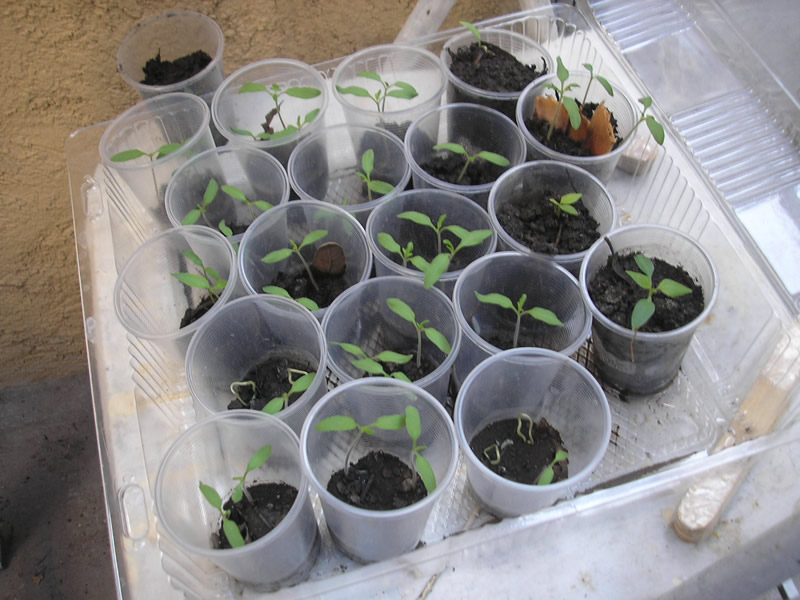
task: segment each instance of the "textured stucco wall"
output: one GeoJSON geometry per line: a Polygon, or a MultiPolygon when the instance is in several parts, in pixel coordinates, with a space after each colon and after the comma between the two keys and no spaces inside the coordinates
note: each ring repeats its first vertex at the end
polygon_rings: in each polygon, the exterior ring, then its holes
{"type": "MultiPolygon", "coordinates": [[[[85,368],[83,332],[65,157],[65,139],[76,128],[111,119],[140,99],[117,75],[115,55],[119,42],[136,23],[152,15],[176,9],[188,9],[207,14],[219,23],[225,35],[225,69],[227,74],[250,62],[267,57],[289,57],[312,63],[345,55],[366,46],[392,42],[416,3],[412,0],[201,0],[166,3],[161,0],[63,0],[59,2],[0,2],[0,53],[4,75],[0,89],[0,130],[4,144],[0,145],[0,188],[3,194],[0,221],[0,388],[70,374],[85,368]]],[[[443,28],[455,27],[459,20],[475,21],[519,10],[517,0],[458,0],[443,28]]]]}

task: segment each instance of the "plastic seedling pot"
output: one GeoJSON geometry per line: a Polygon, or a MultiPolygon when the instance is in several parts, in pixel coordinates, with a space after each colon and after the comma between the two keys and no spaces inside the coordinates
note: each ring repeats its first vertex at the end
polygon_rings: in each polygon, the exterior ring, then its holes
{"type": "Polygon", "coordinates": [[[213,98],[211,109],[213,123],[222,135],[232,143],[249,145],[266,151],[275,156],[286,168],[291,153],[300,140],[322,126],[329,99],[328,87],[320,73],[307,64],[292,59],[267,59],[244,66],[227,77],[219,87],[213,98]],[[301,98],[283,92],[279,97],[280,115],[270,116],[276,105],[272,97],[265,91],[242,92],[243,84],[260,84],[271,90],[275,84],[283,91],[289,88],[314,88],[321,93],[313,98],[301,98]],[[288,127],[297,127],[299,118],[299,131],[272,139],[255,139],[250,135],[233,131],[248,132],[256,136],[264,132],[262,124],[269,120],[271,126],[278,135],[288,127]]]}
{"type": "MultiPolygon", "coordinates": [[[[319,241],[300,250],[307,264],[312,265],[315,253],[323,244],[334,243],[341,247],[346,261],[346,267],[339,280],[341,288],[347,288],[369,277],[372,267],[372,257],[367,244],[365,231],[355,218],[342,208],[323,202],[312,200],[297,200],[276,207],[258,217],[243,236],[238,255],[238,264],[244,287],[249,294],[261,294],[265,286],[275,285],[276,277],[283,272],[293,274],[302,272],[304,268],[296,254],[283,261],[269,264],[261,260],[271,252],[290,247],[293,241],[299,246],[307,235],[314,231],[325,230],[328,234],[319,241]]],[[[328,305],[321,306],[314,313],[320,321],[328,305]]]]}
{"type": "MultiPolygon", "coordinates": [[[[451,37],[445,44],[439,56],[448,80],[446,95],[446,103],[470,103],[479,104],[499,111],[511,119],[515,119],[515,110],[522,91],[497,91],[482,89],[470,84],[456,76],[451,70],[452,58],[450,52],[457,53],[458,49],[468,46],[478,40],[469,30],[451,37]]],[[[482,43],[492,43],[512,55],[523,64],[536,67],[537,71],[549,73],[553,72],[554,61],[545,48],[529,37],[515,32],[495,29],[480,29],[482,43]]]]}
{"type": "MultiPolygon", "coordinates": [[[[422,115],[410,126],[405,139],[405,151],[412,173],[414,189],[435,188],[462,194],[486,209],[489,192],[496,180],[473,185],[464,185],[439,179],[425,170],[422,166],[436,157],[442,157],[451,153],[444,150],[434,150],[434,146],[444,143],[458,143],[471,154],[487,151],[502,155],[512,166],[522,163],[526,156],[525,142],[519,129],[508,117],[493,109],[473,104],[451,104],[442,106],[422,115]]],[[[503,167],[492,165],[498,177],[504,171],[503,167]]],[[[476,168],[474,163],[470,168],[476,168]]]]}
{"type": "MultiPolygon", "coordinates": [[[[314,489],[319,495],[327,525],[333,539],[339,549],[357,561],[368,562],[384,560],[413,550],[419,542],[431,510],[454,476],[458,455],[455,431],[452,421],[440,403],[429,394],[415,385],[383,378],[368,378],[343,384],[324,396],[309,414],[301,434],[301,452],[304,471],[314,489]],[[418,445],[426,447],[421,453],[431,464],[436,480],[436,488],[420,501],[400,509],[377,511],[352,506],[335,497],[326,489],[329,478],[336,471],[343,468],[346,453],[357,432],[318,432],[315,427],[324,419],[334,415],[350,416],[360,424],[368,424],[385,415],[404,414],[407,406],[417,407],[422,427],[418,445]]],[[[374,435],[363,435],[350,456],[352,464],[371,451],[382,450],[396,455],[408,464],[410,458],[411,440],[405,429],[390,431],[375,428],[374,435]]]]}
{"type": "Polygon", "coordinates": [[[413,310],[417,322],[428,320],[427,326],[434,328],[446,338],[450,345],[451,351],[447,355],[422,333],[422,357],[436,366],[423,377],[411,381],[445,404],[451,369],[460,351],[461,336],[451,301],[438,289],[425,290],[422,281],[409,277],[389,276],[374,278],[354,286],[341,295],[329,308],[322,321],[322,327],[328,346],[329,368],[341,382],[364,377],[368,373],[351,362],[359,358],[332,342],[356,345],[370,358],[387,351],[414,355],[409,364],[416,360],[419,341],[415,326],[391,310],[386,302],[391,298],[399,298],[413,310]]]}
{"type": "Polygon", "coordinates": [[[199,226],[188,226],[159,233],[144,244],[127,260],[114,286],[114,309],[118,319],[128,333],[140,339],[149,341],[158,347],[162,357],[176,373],[182,373],[187,348],[194,333],[229,301],[242,294],[237,274],[234,250],[221,233],[199,226]],[[189,250],[199,257],[207,270],[213,270],[227,283],[212,307],[198,319],[183,327],[179,326],[186,310],[195,308],[209,295],[207,290],[187,285],[173,277],[172,273],[188,273],[201,276],[203,271],[182,252],[189,250]]]}
{"type": "Polygon", "coordinates": [[[309,387],[298,396],[290,396],[291,403],[275,415],[299,434],[304,419],[311,407],[326,392],[325,373],[327,361],[327,350],[320,323],[309,311],[292,300],[269,295],[258,295],[240,298],[229,303],[207,321],[194,336],[186,354],[186,380],[199,418],[226,411],[229,405],[236,402],[230,387],[233,382],[242,382],[251,369],[269,358],[282,358],[297,359],[312,364],[317,374],[309,387]]]}
{"type": "Polygon", "coordinates": [[[145,99],[162,94],[174,92],[185,92],[209,97],[224,79],[223,62],[224,38],[222,30],[216,22],[207,16],[192,11],[171,11],[148,19],[136,25],[123,39],[117,53],[117,69],[123,79],[145,99]],[[204,51],[212,61],[198,73],[182,81],[163,85],[148,85],[141,82],[145,79],[144,67],[148,61],[159,55],[163,61],[172,61],[200,50],[204,51]]]}
{"type": "Polygon", "coordinates": [[[302,472],[298,437],[285,423],[269,415],[253,411],[236,411],[216,415],[193,426],[179,436],[167,451],[160,465],[155,485],[155,508],[164,531],[188,555],[208,559],[236,579],[261,591],[273,591],[282,586],[293,585],[305,579],[314,564],[320,548],[320,537],[309,494],[307,478],[302,472]],[[241,547],[221,549],[212,544],[212,534],[217,534],[221,519],[219,512],[209,504],[199,489],[199,482],[214,488],[225,503],[236,485],[232,477],[241,477],[254,453],[267,444],[273,449],[266,463],[248,474],[244,484],[282,482],[297,488],[297,496],[288,513],[269,533],[241,547]]]}
{"type": "Polygon", "coordinates": [[[99,149],[102,160],[105,166],[115,171],[128,186],[140,203],[158,224],[166,228],[171,227],[164,204],[167,185],[178,168],[199,152],[215,147],[209,125],[209,108],[201,98],[188,93],[176,92],[161,95],[145,100],[124,112],[108,126],[101,139],[99,149]],[[136,149],[149,153],[154,153],[153,160],[148,156],[140,156],[131,160],[117,161],[111,159],[122,152],[136,149]],[[159,158],[155,153],[165,145],[181,143],[178,149],[159,158]]]}
{"type": "MultiPolygon", "coordinates": [[[[508,170],[500,177],[490,192],[488,207],[492,225],[498,235],[498,246],[500,250],[510,250],[534,255],[557,263],[577,277],[579,273],[581,264],[592,242],[582,251],[559,254],[551,254],[533,251],[529,246],[512,236],[503,226],[498,218],[498,212],[508,205],[527,203],[530,196],[537,197],[549,189],[555,200],[568,193],[580,193],[584,210],[598,222],[597,232],[600,238],[617,226],[617,216],[613,199],[604,185],[594,176],[581,168],[565,163],[553,161],[532,161],[508,170]]],[[[561,214],[559,218],[568,222],[572,215],[561,214]]],[[[548,202],[548,210],[558,210],[543,197],[543,202],[548,202]]]]}
{"type": "Polygon", "coordinates": [[[354,53],[341,62],[334,71],[332,79],[334,96],[343,109],[348,124],[382,127],[403,140],[410,124],[424,113],[438,105],[445,88],[446,78],[439,61],[433,53],[421,48],[399,45],[381,45],[364,49],[354,53]],[[412,86],[417,95],[412,98],[392,96],[402,90],[392,84],[401,82],[412,86]],[[373,98],[380,91],[377,104],[372,98],[348,93],[342,93],[341,89],[355,87],[365,89],[373,98]],[[386,96],[382,83],[358,74],[364,72],[376,73],[384,83],[391,85],[386,96]]]}
{"type": "Polygon", "coordinates": [[[527,297],[523,309],[538,307],[550,310],[559,318],[564,327],[545,324],[528,315],[522,315],[520,322],[518,346],[533,346],[552,350],[570,356],[588,339],[591,323],[591,314],[584,305],[578,282],[568,271],[553,262],[514,252],[499,252],[477,260],[467,267],[457,281],[453,295],[453,301],[459,326],[462,332],[462,346],[455,365],[455,383],[460,386],[469,374],[480,362],[504,349],[492,343],[499,336],[508,336],[515,331],[517,316],[513,310],[479,302],[475,292],[485,295],[492,293],[504,294],[515,306],[524,293],[527,297]]]}
{"type": "MultiPolygon", "coordinates": [[[[548,507],[559,499],[570,497],[580,490],[605,453],[611,433],[611,417],[608,403],[601,387],[585,368],[566,356],[549,350],[530,348],[518,348],[498,353],[483,361],[472,371],[463,384],[456,400],[454,418],[459,444],[466,458],[468,482],[482,504],[491,512],[502,517],[514,517],[548,507]],[[470,447],[471,438],[486,426],[497,421],[516,418],[523,412],[537,422],[543,418],[559,432],[568,453],[568,478],[547,485],[525,484],[504,478],[483,464],[470,447]]],[[[515,443],[524,443],[520,438],[515,443]]]]}
{"type": "Polygon", "coordinates": [[[299,143],[289,159],[288,170],[291,185],[301,199],[318,200],[341,206],[355,217],[364,226],[373,208],[404,190],[410,178],[410,169],[405,158],[403,144],[396,136],[381,128],[356,125],[340,125],[321,129],[311,134],[299,143]],[[372,157],[369,179],[373,184],[374,190],[363,180],[365,156],[371,149],[372,157]]]}
{"type": "Polygon", "coordinates": [[[231,146],[207,150],[192,158],[176,171],[167,188],[165,203],[167,214],[172,225],[179,228],[188,216],[193,216],[196,224],[222,230],[222,220],[228,228],[235,227],[229,239],[234,244],[240,242],[243,235],[242,227],[246,227],[261,214],[267,206],[254,204],[265,202],[269,205],[275,206],[288,202],[289,188],[288,176],[279,161],[269,154],[254,148],[231,146]],[[216,182],[217,191],[212,203],[204,206],[204,196],[212,179],[216,182]],[[225,191],[230,185],[243,194],[250,205],[234,196],[236,190],[225,191]],[[198,206],[204,207],[204,213],[197,216],[198,206]]]}
{"type": "MultiPolygon", "coordinates": [[[[613,82],[611,84],[615,94],[611,97],[596,80],[589,88],[586,103],[603,103],[611,113],[617,124],[617,134],[623,141],[609,152],[598,156],[574,156],[553,150],[537,139],[528,128],[525,121],[533,118],[536,96],[555,96],[555,90],[546,88],[546,84],[560,85],[556,74],[550,74],[530,84],[522,93],[517,105],[516,121],[524,137],[531,160],[552,160],[569,163],[584,169],[605,183],[609,181],[620,158],[633,140],[632,133],[638,119],[635,104],[628,94],[613,82]]],[[[586,72],[571,73],[567,83],[576,83],[581,86],[567,93],[581,102],[590,78],[586,72]]]]}
{"type": "MultiPolygon", "coordinates": [[[[613,322],[599,311],[589,295],[588,286],[600,268],[606,263],[612,251],[604,239],[598,240],[589,251],[580,272],[581,294],[592,316],[592,335],[595,363],[599,377],[603,383],[626,394],[639,395],[653,394],[667,387],[676,376],[696,330],[707,318],[717,298],[719,283],[717,270],[707,251],[688,235],[669,227],[654,225],[632,225],[612,232],[606,236],[617,254],[640,253],[650,258],[658,258],[673,265],[682,267],[702,289],[705,307],[697,317],[680,328],[660,333],[636,332],[613,322]]],[[[657,285],[660,277],[655,272],[653,284],[657,285]]]]}
{"type": "MultiPolygon", "coordinates": [[[[456,280],[467,265],[476,259],[494,252],[497,244],[497,237],[487,213],[469,198],[448,191],[433,189],[404,191],[376,208],[367,223],[367,238],[373,255],[378,276],[397,275],[414,278],[423,281],[426,275],[409,262],[404,266],[398,254],[387,250],[379,241],[379,234],[388,234],[404,249],[409,242],[413,243],[414,253],[430,261],[441,252],[448,253],[447,247],[443,245],[439,249],[437,235],[432,228],[397,217],[406,211],[414,211],[427,215],[435,226],[441,215],[447,215],[443,225],[457,225],[469,231],[490,230],[493,234],[478,245],[462,248],[452,257],[449,270],[443,274],[435,285],[451,298],[456,280]]],[[[456,248],[461,240],[451,232],[443,232],[443,238],[451,241],[456,248]]]]}

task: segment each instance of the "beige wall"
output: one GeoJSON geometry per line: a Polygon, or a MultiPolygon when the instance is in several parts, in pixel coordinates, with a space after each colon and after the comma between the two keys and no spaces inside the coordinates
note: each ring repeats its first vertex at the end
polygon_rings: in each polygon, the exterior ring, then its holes
{"type": "MultiPolygon", "coordinates": [[[[59,2],[1,2],[0,41],[3,80],[0,89],[0,185],[2,201],[0,229],[0,388],[71,374],[86,368],[83,331],[65,158],[65,139],[76,128],[111,119],[139,100],[116,73],[115,58],[118,43],[139,20],[173,9],[188,9],[208,14],[220,24],[226,39],[224,60],[227,73],[256,60],[269,57],[289,57],[312,63],[343,56],[366,46],[391,42],[414,7],[415,0],[201,0],[166,3],[161,0],[63,0],[59,2]]],[[[460,19],[474,21],[518,11],[518,0],[458,0],[443,28],[455,27],[460,19]]]]}

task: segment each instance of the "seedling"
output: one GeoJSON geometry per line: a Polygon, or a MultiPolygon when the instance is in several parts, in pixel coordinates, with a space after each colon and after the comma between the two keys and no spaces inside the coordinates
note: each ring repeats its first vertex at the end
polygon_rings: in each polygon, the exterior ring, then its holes
{"type": "Polygon", "coordinates": [[[389,234],[384,232],[378,233],[378,241],[380,245],[390,252],[399,255],[402,261],[402,265],[406,267],[411,258],[414,256],[413,251],[414,246],[413,242],[409,241],[405,248],[401,247],[399,243],[395,241],[393,237],[389,234]]]}
{"type": "Polygon", "coordinates": [[[290,247],[272,251],[260,260],[268,264],[278,263],[288,258],[293,254],[297,255],[308,275],[310,281],[316,290],[320,290],[318,286],[309,265],[303,256],[301,250],[306,247],[322,239],[328,235],[328,230],[315,230],[307,234],[299,245],[293,240],[289,241],[290,247]]]}
{"type": "Polygon", "coordinates": [[[488,52],[488,48],[482,41],[482,37],[480,32],[472,23],[465,21],[460,21],[460,24],[469,30],[475,37],[479,46],[484,52],[488,52]]]}
{"type": "Polygon", "coordinates": [[[415,223],[432,229],[437,234],[437,256],[429,262],[421,256],[409,257],[410,262],[418,269],[426,274],[424,284],[426,289],[430,289],[448,269],[457,252],[465,248],[477,246],[492,235],[492,229],[469,231],[457,225],[444,225],[446,214],[440,215],[435,224],[427,215],[416,211],[409,211],[398,214],[398,218],[409,220],[415,223]],[[459,238],[460,241],[456,247],[451,240],[442,238],[442,233],[447,231],[459,238]],[[446,252],[442,252],[442,245],[446,247],[446,252]]]}
{"type": "Polygon", "coordinates": [[[305,297],[293,298],[285,289],[278,286],[263,286],[262,291],[266,293],[294,300],[309,310],[313,312],[320,310],[319,305],[312,299],[305,297]]]}
{"type": "Polygon", "coordinates": [[[567,460],[569,454],[564,450],[558,450],[552,462],[543,470],[538,479],[537,485],[542,486],[551,484],[555,475],[554,470],[554,466],[558,463],[567,460]]]}
{"type": "Polygon", "coordinates": [[[416,367],[421,367],[422,347],[422,334],[424,333],[429,340],[446,355],[450,354],[451,348],[450,344],[444,335],[434,328],[426,326],[429,320],[417,322],[415,313],[408,304],[397,298],[389,298],[386,303],[390,309],[403,319],[414,325],[417,337],[416,367]]]}
{"type": "Polygon", "coordinates": [[[460,183],[466,173],[469,166],[478,159],[486,160],[491,163],[502,167],[506,167],[510,165],[510,161],[502,155],[487,151],[480,151],[471,156],[462,145],[454,143],[444,143],[433,146],[433,150],[447,150],[456,154],[462,155],[466,157],[466,162],[455,183],[460,183]]]}
{"type": "Polygon", "coordinates": [[[566,110],[570,120],[571,127],[576,130],[581,126],[581,115],[580,110],[574,98],[566,97],[566,92],[581,86],[575,83],[566,84],[570,74],[568,70],[563,63],[560,55],[557,59],[557,67],[556,74],[560,84],[559,86],[549,83],[544,86],[556,91],[559,100],[557,108],[549,125],[545,140],[550,140],[551,136],[561,112],[562,105],[566,110]]]}
{"type": "Polygon", "coordinates": [[[126,162],[146,155],[152,161],[162,158],[178,150],[184,143],[184,141],[180,142],[164,144],[153,152],[149,153],[143,151],[139,149],[131,149],[122,151],[111,156],[110,160],[113,162],[126,162]]]}
{"type": "Polygon", "coordinates": [[[626,272],[637,285],[648,292],[648,296],[637,301],[632,312],[631,321],[631,329],[636,332],[649,321],[655,312],[655,305],[652,299],[654,294],[660,292],[671,299],[693,293],[690,288],[669,278],[662,279],[657,286],[653,286],[654,263],[643,254],[636,254],[634,259],[641,272],[626,270],[626,272]]]}
{"type": "Polygon", "coordinates": [[[247,82],[240,87],[239,93],[267,92],[275,103],[275,107],[267,113],[263,126],[264,132],[256,134],[246,130],[232,128],[232,132],[242,135],[247,135],[256,140],[274,140],[289,136],[297,132],[305,125],[313,121],[319,113],[319,109],[312,110],[303,117],[298,116],[295,124],[286,124],[281,113],[281,107],[283,103],[279,98],[284,95],[301,99],[311,99],[317,97],[321,94],[321,90],[311,87],[290,87],[282,89],[280,85],[275,83],[268,87],[262,84],[251,82],[247,82]],[[270,124],[276,115],[283,129],[276,132],[270,124]]]}
{"type": "Polygon", "coordinates": [[[234,395],[236,400],[240,402],[244,408],[250,408],[250,405],[244,401],[239,392],[239,388],[250,387],[252,391],[254,397],[257,393],[257,387],[255,382],[249,380],[247,381],[241,381],[232,382],[229,387],[230,391],[234,395]]]}
{"type": "Polygon", "coordinates": [[[579,212],[574,206],[582,197],[582,193],[569,193],[564,195],[559,199],[550,198],[549,200],[555,207],[556,216],[559,217],[559,227],[554,245],[556,248],[559,245],[562,233],[563,221],[560,217],[563,216],[568,217],[569,215],[578,216],[579,212]]]}
{"type": "Polygon", "coordinates": [[[308,372],[290,368],[288,376],[289,382],[292,384],[290,390],[282,395],[272,399],[263,407],[262,412],[274,415],[288,407],[290,395],[301,394],[309,388],[316,376],[316,372],[308,372]],[[293,380],[292,375],[301,375],[298,379],[293,380]]]}
{"type": "Polygon", "coordinates": [[[337,85],[337,91],[342,94],[349,94],[358,97],[368,98],[374,102],[379,112],[385,112],[386,97],[390,97],[409,100],[415,98],[418,94],[417,90],[411,85],[405,82],[401,81],[390,83],[383,80],[379,74],[369,71],[359,71],[356,76],[370,79],[379,83],[382,86],[373,94],[363,87],[355,86],[342,87],[337,85]]]}
{"type": "MultiPolygon", "coordinates": [[[[182,225],[191,225],[196,223],[201,216],[208,226],[211,227],[206,215],[208,207],[216,198],[220,189],[218,182],[212,177],[207,186],[203,196],[202,202],[197,204],[195,208],[188,212],[181,222],[182,225]]],[[[254,206],[265,212],[273,206],[265,201],[249,201],[241,190],[234,186],[224,184],[221,188],[223,192],[232,197],[243,202],[249,209],[251,220],[254,218],[253,208],[254,206]]],[[[231,237],[226,232],[222,225],[219,228],[226,236],[231,237]]]]}
{"type": "Polygon", "coordinates": [[[361,161],[363,172],[357,172],[360,179],[367,185],[368,201],[372,201],[372,192],[384,195],[391,193],[394,189],[394,186],[387,182],[378,180],[371,179],[371,175],[374,167],[374,151],[371,149],[367,149],[362,156],[361,161]]]}
{"type": "Polygon", "coordinates": [[[390,363],[398,365],[403,365],[409,362],[413,358],[413,354],[402,354],[391,351],[383,351],[374,356],[370,357],[358,346],[354,344],[338,342],[330,342],[333,344],[340,347],[350,354],[359,358],[350,361],[354,366],[365,371],[370,375],[390,377],[411,383],[410,379],[402,371],[397,371],[390,374],[385,371],[384,367],[381,363],[390,363]]]}
{"type": "Polygon", "coordinates": [[[405,426],[410,438],[412,442],[412,447],[409,460],[413,472],[410,489],[414,489],[416,485],[417,475],[421,478],[428,494],[432,493],[436,488],[436,478],[432,467],[427,459],[422,456],[421,452],[426,449],[426,446],[419,446],[417,443],[421,435],[421,421],[418,409],[413,406],[407,406],[405,410],[405,426]]]}
{"type": "Polygon", "coordinates": [[[632,136],[637,127],[644,121],[654,139],[659,145],[663,145],[665,138],[665,132],[663,126],[651,115],[646,115],[646,111],[652,106],[652,98],[648,96],[639,99],[638,101],[644,106],[640,117],[631,132],[632,136]]]}
{"type": "Polygon", "coordinates": [[[202,275],[191,273],[186,273],[180,272],[170,274],[176,279],[182,283],[189,286],[207,290],[213,301],[216,302],[221,292],[227,284],[226,280],[222,279],[216,270],[205,266],[203,262],[195,253],[187,249],[182,251],[183,255],[202,270],[202,275]]]}
{"type": "Polygon", "coordinates": [[[582,65],[590,72],[590,80],[586,87],[582,103],[585,104],[591,84],[594,80],[598,81],[609,95],[613,97],[614,93],[612,86],[608,80],[601,76],[594,74],[593,66],[587,62],[582,65]]]}
{"type": "Polygon", "coordinates": [[[263,213],[269,210],[274,206],[268,202],[259,200],[251,201],[248,200],[243,192],[237,187],[229,185],[222,185],[221,187],[222,191],[233,198],[238,200],[245,204],[248,208],[251,219],[255,218],[253,207],[260,209],[263,213]]]}
{"type": "Polygon", "coordinates": [[[349,431],[358,430],[357,434],[347,451],[344,461],[344,473],[346,477],[349,473],[350,463],[350,457],[357,444],[363,435],[374,435],[375,429],[388,430],[401,430],[405,425],[405,416],[397,414],[395,415],[387,415],[379,417],[376,421],[367,425],[360,425],[351,417],[340,415],[335,415],[322,420],[315,427],[316,431],[323,432],[349,431]]]}
{"type": "MultiPolygon", "coordinates": [[[[230,519],[231,510],[224,510],[222,500],[217,491],[201,481],[199,485],[199,489],[209,504],[220,512],[224,532],[228,541],[232,548],[245,546],[245,541],[236,523],[230,519]]],[[[252,504],[253,500],[249,493],[244,486],[245,480],[250,471],[260,468],[268,459],[273,449],[268,445],[260,448],[249,460],[244,473],[241,477],[233,477],[238,483],[231,495],[231,499],[234,504],[239,503],[244,495],[248,500],[252,504]]]]}
{"type": "Polygon", "coordinates": [[[535,319],[550,325],[563,327],[564,325],[553,312],[545,308],[535,307],[528,309],[524,308],[527,298],[527,294],[523,293],[515,305],[508,297],[498,293],[491,293],[484,295],[476,291],[475,294],[479,302],[487,304],[496,305],[506,309],[512,310],[516,315],[516,322],[512,347],[517,347],[522,316],[527,315],[535,319]]]}

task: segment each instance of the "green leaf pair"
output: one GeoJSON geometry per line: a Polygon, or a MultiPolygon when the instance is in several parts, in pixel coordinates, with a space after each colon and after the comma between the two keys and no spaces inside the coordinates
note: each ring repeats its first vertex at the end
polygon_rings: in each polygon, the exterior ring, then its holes
{"type": "Polygon", "coordinates": [[[669,278],[663,278],[655,288],[653,284],[653,276],[655,268],[653,262],[643,254],[637,254],[633,258],[641,272],[626,270],[626,272],[637,285],[648,292],[647,298],[640,299],[635,305],[631,317],[631,329],[636,332],[649,321],[655,312],[655,305],[652,299],[654,294],[660,292],[671,299],[693,293],[690,288],[669,278]]]}

